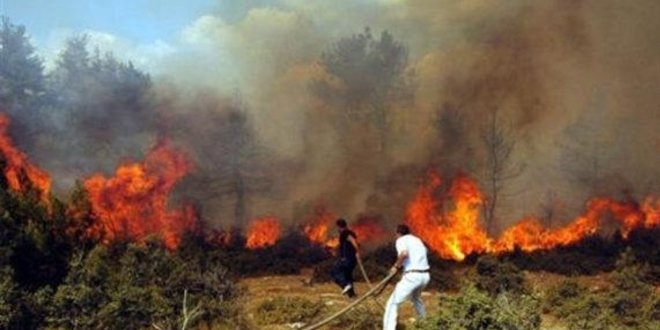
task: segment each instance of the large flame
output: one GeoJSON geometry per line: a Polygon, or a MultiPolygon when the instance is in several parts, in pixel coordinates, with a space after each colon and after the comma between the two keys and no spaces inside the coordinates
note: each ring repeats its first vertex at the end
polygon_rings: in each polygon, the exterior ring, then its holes
{"type": "Polygon", "coordinates": [[[38,189],[39,197],[42,201],[47,202],[50,194],[51,184],[50,176],[44,171],[29,163],[26,155],[14,147],[12,140],[9,136],[7,131],[10,121],[6,115],[0,113],[0,151],[3,155],[6,161],[4,174],[10,189],[19,192],[25,192],[30,189],[38,189]]]}
{"type": "Polygon", "coordinates": [[[252,220],[248,228],[246,243],[246,247],[252,249],[265,247],[275,244],[279,238],[281,230],[279,222],[275,217],[271,216],[264,217],[252,220]]]}
{"type": "Polygon", "coordinates": [[[311,242],[323,245],[327,245],[329,242],[329,228],[334,225],[336,217],[323,206],[320,205],[315,208],[313,213],[306,222],[307,223],[303,228],[303,232],[311,242]]]}
{"type": "Polygon", "coordinates": [[[563,227],[551,229],[544,227],[537,218],[526,218],[504,231],[498,239],[490,238],[479,221],[483,200],[475,182],[464,175],[460,175],[453,180],[447,193],[437,196],[442,185],[442,179],[433,171],[429,176],[429,180],[419,188],[414,198],[408,205],[406,221],[414,232],[424,239],[431,249],[441,257],[461,261],[467,254],[486,252],[501,253],[518,248],[527,252],[543,249],[550,249],[575,243],[591,235],[596,234],[602,227],[603,219],[608,212],[618,224],[623,237],[627,237],[631,231],[637,228],[652,228],[660,225],[660,201],[648,197],[641,206],[633,202],[616,201],[610,198],[593,198],[587,203],[585,212],[563,227]],[[445,211],[447,203],[451,206],[445,211]]]}
{"type": "Polygon", "coordinates": [[[475,252],[482,252],[488,244],[488,239],[485,231],[479,224],[479,210],[483,203],[483,198],[475,183],[466,176],[461,175],[456,178],[445,195],[437,199],[434,195],[443,182],[436,173],[430,172],[430,181],[421,187],[407,209],[406,220],[413,231],[417,233],[426,241],[430,248],[444,258],[463,260],[467,254],[475,252]],[[446,211],[444,205],[449,202],[453,202],[453,207],[446,211]]]}
{"type": "Polygon", "coordinates": [[[167,140],[161,140],[150,152],[143,163],[125,163],[117,169],[114,178],[106,178],[101,174],[95,174],[84,182],[84,186],[88,192],[93,214],[97,215],[97,221],[93,227],[96,235],[102,238],[104,242],[108,243],[118,239],[133,239],[141,241],[150,236],[154,235],[160,237],[168,248],[176,248],[179,244],[182,233],[193,228],[197,219],[192,208],[188,206],[178,210],[168,210],[168,197],[176,182],[190,171],[192,166],[184,154],[176,152],[167,140]]]}

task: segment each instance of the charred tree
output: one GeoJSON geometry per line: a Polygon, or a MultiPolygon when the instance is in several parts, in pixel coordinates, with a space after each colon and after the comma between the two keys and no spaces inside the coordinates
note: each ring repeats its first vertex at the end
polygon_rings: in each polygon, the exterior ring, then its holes
{"type": "Polygon", "coordinates": [[[507,182],[519,176],[524,169],[525,165],[521,163],[514,162],[511,156],[515,146],[515,140],[510,126],[502,122],[496,109],[488,113],[487,120],[481,128],[480,137],[484,147],[485,155],[485,159],[482,179],[484,183],[487,198],[483,205],[484,211],[484,221],[488,232],[492,234],[496,228],[495,227],[497,210],[502,200],[505,196],[504,192],[507,182]]]}

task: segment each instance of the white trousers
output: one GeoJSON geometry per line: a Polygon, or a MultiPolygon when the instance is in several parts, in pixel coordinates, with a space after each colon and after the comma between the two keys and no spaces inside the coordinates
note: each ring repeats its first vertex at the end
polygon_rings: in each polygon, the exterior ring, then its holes
{"type": "Polygon", "coordinates": [[[420,318],[424,318],[426,315],[425,307],[421,299],[422,290],[427,286],[430,280],[430,276],[428,272],[424,273],[412,273],[404,273],[401,279],[396,285],[386,304],[385,311],[383,318],[383,330],[395,330],[397,325],[398,309],[399,305],[407,299],[410,298],[417,314],[420,318]]]}

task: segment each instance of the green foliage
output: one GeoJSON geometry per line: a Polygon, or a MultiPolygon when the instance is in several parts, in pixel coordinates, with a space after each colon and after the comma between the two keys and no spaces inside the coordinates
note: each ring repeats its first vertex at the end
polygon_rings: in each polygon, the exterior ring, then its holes
{"type": "Polygon", "coordinates": [[[13,273],[10,267],[4,266],[0,266],[0,329],[8,329],[14,314],[14,303],[16,292],[16,287],[13,281],[13,273]]]}
{"type": "Polygon", "coordinates": [[[149,75],[135,68],[130,62],[124,63],[117,60],[111,53],[101,54],[98,50],[90,51],[89,36],[81,35],[67,40],[60,54],[55,67],[49,75],[47,92],[48,102],[42,110],[42,120],[44,127],[38,134],[39,138],[36,155],[38,161],[43,164],[51,164],[52,168],[75,169],[80,172],[111,171],[111,165],[119,162],[118,157],[142,158],[145,147],[144,143],[126,143],[125,141],[142,141],[153,128],[155,109],[151,95],[152,83],[149,75]],[[58,153],[58,162],[55,166],[50,158],[39,159],[41,150],[48,150],[48,154],[58,153]],[[80,154],[84,154],[88,161],[80,162],[80,154]]]}
{"type": "Polygon", "coordinates": [[[472,283],[466,283],[457,295],[441,295],[440,300],[440,310],[438,314],[429,317],[414,324],[412,329],[423,330],[439,329],[460,330],[528,330],[540,329],[541,320],[540,307],[540,301],[535,295],[510,295],[506,293],[501,293],[495,297],[489,295],[485,292],[480,290],[472,283]]]}
{"type": "Polygon", "coordinates": [[[576,308],[575,304],[587,293],[588,289],[573,279],[569,279],[561,282],[557,285],[549,289],[546,293],[543,306],[546,313],[551,313],[559,317],[565,317],[571,314],[576,308]]]}
{"type": "Polygon", "coordinates": [[[382,323],[382,310],[376,310],[363,306],[359,306],[331,322],[330,325],[337,329],[356,330],[377,330],[381,329],[382,323]]]}
{"type": "Polygon", "coordinates": [[[181,317],[184,291],[188,292],[188,304],[196,305],[200,304],[204,316],[195,321],[210,323],[238,322],[238,307],[231,303],[239,293],[228,276],[226,268],[216,260],[204,256],[200,249],[194,254],[180,254],[188,251],[170,253],[158,242],[149,242],[145,244],[120,244],[109,248],[99,245],[84,255],[78,253],[72,260],[69,272],[64,284],[58,287],[49,310],[47,322],[48,327],[55,329],[81,328],[85,329],[104,328],[140,329],[151,327],[152,323],[165,324],[176,324],[181,317]]]}
{"type": "Polygon", "coordinates": [[[659,300],[654,293],[654,288],[643,281],[648,268],[636,260],[631,249],[626,249],[616,262],[616,269],[610,275],[611,287],[602,292],[590,292],[585,288],[572,281],[563,282],[549,291],[545,301],[546,310],[560,319],[572,330],[629,329],[656,329],[660,324],[658,311],[660,307],[659,300]]]}
{"type": "Polygon", "coordinates": [[[516,293],[516,294],[526,292],[524,277],[523,273],[512,263],[507,261],[501,261],[496,257],[492,255],[484,255],[478,258],[475,267],[475,282],[478,288],[487,292],[493,296],[503,292],[516,293]]]}
{"type": "Polygon", "coordinates": [[[301,297],[277,296],[263,301],[257,308],[257,323],[262,325],[291,323],[305,321],[312,319],[321,313],[324,309],[324,305],[322,301],[312,301],[301,297]]]}
{"type": "Polygon", "coordinates": [[[30,105],[44,90],[44,78],[42,62],[37,56],[34,47],[30,44],[29,37],[24,26],[12,24],[10,20],[6,17],[1,17],[0,42],[0,103],[6,111],[16,107],[16,110],[22,110],[30,105]]]}

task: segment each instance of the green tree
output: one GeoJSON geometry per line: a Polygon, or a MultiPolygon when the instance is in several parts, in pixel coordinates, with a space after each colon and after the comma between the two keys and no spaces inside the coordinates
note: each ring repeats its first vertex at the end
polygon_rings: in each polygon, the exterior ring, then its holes
{"type": "Polygon", "coordinates": [[[44,111],[50,125],[45,133],[43,152],[38,154],[40,163],[49,165],[60,173],[69,173],[71,177],[77,177],[82,173],[101,170],[111,171],[121,157],[141,158],[149,133],[155,129],[156,106],[151,96],[152,84],[150,76],[134,67],[131,62],[122,63],[111,53],[102,54],[98,49],[90,51],[89,38],[86,34],[68,39],[48,79],[49,108],[44,111]],[[58,163],[46,155],[53,151],[58,152],[58,163]],[[87,161],[80,162],[80,154],[84,154],[87,161]]]}
{"type": "Polygon", "coordinates": [[[21,25],[15,25],[6,17],[1,17],[2,26],[0,30],[0,104],[4,110],[13,109],[13,111],[19,111],[30,107],[45,91],[45,85],[42,61],[35,53],[35,49],[30,43],[25,27],[21,25]]]}
{"type": "Polygon", "coordinates": [[[314,82],[311,87],[315,94],[334,106],[338,111],[336,122],[341,133],[344,133],[353,122],[366,123],[375,128],[379,136],[377,146],[378,150],[383,151],[387,150],[387,140],[391,124],[391,106],[395,101],[407,99],[410,95],[410,81],[405,73],[408,59],[408,49],[400,42],[395,40],[388,31],[383,31],[379,38],[374,38],[369,28],[365,28],[364,32],[344,38],[333,44],[330,49],[322,54],[321,64],[326,71],[339,80],[341,87],[337,87],[324,80],[314,82]]]}

